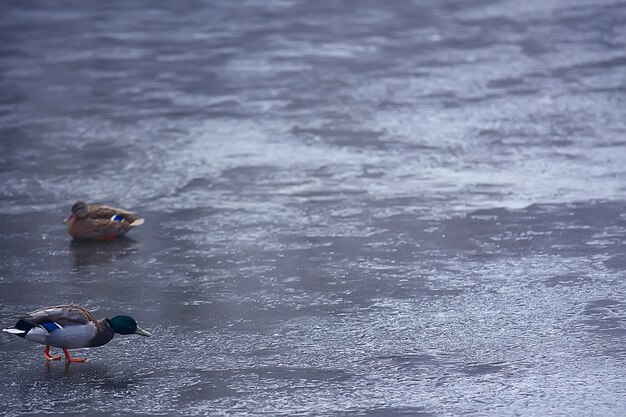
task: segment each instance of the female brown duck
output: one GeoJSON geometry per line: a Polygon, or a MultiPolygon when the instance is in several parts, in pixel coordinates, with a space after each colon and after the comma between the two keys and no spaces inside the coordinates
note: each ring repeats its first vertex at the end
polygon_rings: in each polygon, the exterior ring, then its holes
{"type": "Polygon", "coordinates": [[[122,209],[110,207],[102,205],[90,205],[82,201],[78,201],[71,207],[71,213],[64,221],[68,226],[69,234],[75,239],[109,240],[125,234],[134,227],[138,226],[144,223],[144,219],[140,217],[136,214],[122,209]]]}

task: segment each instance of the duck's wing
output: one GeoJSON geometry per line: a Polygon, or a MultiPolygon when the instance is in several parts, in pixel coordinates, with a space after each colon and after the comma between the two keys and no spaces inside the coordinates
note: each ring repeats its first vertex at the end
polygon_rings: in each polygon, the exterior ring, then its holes
{"type": "Polygon", "coordinates": [[[95,317],[88,311],[82,307],[73,305],[63,305],[59,306],[51,307],[29,313],[21,317],[22,320],[37,326],[51,322],[56,323],[62,326],[73,325],[84,325],[96,321],[95,317]]]}
{"type": "MultiPolygon", "coordinates": [[[[89,205],[89,213],[88,217],[92,219],[105,219],[119,222],[125,220],[130,224],[136,223],[140,219],[142,224],[144,220],[140,218],[137,214],[123,209],[102,205],[89,205]]],[[[138,223],[133,225],[139,225],[138,223]]]]}
{"type": "Polygon", "coordinates": [[[106,219],[94,219],[86,218],[74,226],[74,232],[82,238],[95,239],[123,235],[131,229],[131,224],[125,221],[118,221],[106,219]]]}

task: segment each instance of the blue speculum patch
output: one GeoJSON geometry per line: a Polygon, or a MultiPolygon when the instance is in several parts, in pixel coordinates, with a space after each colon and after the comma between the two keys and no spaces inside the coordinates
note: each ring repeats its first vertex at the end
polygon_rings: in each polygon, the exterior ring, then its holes
{"type": "Polygon", "coordinates": [[[121,221],[125,218],[118,214],[111,216],[111,220],[116,221],[121,221]]]}
{"type": "Polygon", "coordinates": [[[49,332],[52,332],[60,328],[61,327],[57,324],[53,322],[48,322],[40,324],[42,327],[49,332]]]}

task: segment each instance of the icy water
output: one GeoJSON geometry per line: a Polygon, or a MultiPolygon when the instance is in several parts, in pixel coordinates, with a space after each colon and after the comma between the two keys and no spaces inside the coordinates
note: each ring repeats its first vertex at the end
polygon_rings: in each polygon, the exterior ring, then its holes
{"type": "Polygon", "coordinates": [[[40,346],[0,333],[0,414],[5,415],[312,415],[319,416],[566,415],[623,416],[626,410],[626,2],[597,0],[465,1],[222,1],[197,2],[94,2],[4,1],[0,6],[0,326],[13,325],[15,313],[71,302],[90,307],[99,318],[131,313],[154,337],[118,336],[106,347],[75,352],[89,359],[83,364],[45,363],[40,346]],[[142,213],[147,222],[124,239],[95,243],[72,242],[61,222],[76,199],[122,206],[142,213]]]}

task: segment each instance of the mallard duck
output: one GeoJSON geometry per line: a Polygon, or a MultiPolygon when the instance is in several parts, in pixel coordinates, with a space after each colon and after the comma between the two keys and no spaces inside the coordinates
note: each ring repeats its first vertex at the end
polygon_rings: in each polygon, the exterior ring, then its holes
{"type": "Polygon", "coordinates": [[[100,205],[90,205],[82,201],[78,201],[71,207],[71,213],[64,221],[68,226],[69,234],[75,239],[109,240],[125,234],[132,228],[140,225],[144,223],[144,219],[131,212],[121,209],[100,205]]]}
{"type": "Polygon", "coordinates": [[[61,355],[51,355],[50,350],[51,346],[62,348],[67,362],[84,362],[86,358],[71,357],[68,349],[102,346],[112,340],[115,334],[138,334],[144,336],[151,336],[148,332],[138,327],[136,321],[131,317],[124,315],[119,315],[112,318],[98,320],[87,310],[81,306],[71,305],[63,305],[41,309],[30,313],[21,317],[13,327],[4,329],[3,331],[46,346],[44,350],[44,356],[46,360],[59,360],[61,355]]]}

